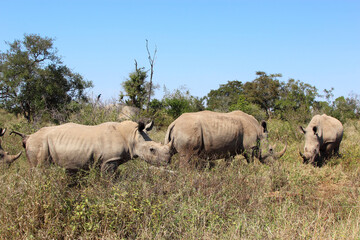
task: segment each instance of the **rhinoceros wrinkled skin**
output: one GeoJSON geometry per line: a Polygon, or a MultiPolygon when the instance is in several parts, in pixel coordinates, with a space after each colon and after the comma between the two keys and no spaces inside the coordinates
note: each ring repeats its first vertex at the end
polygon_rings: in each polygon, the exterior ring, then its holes
{"type": "Polygon", "coordinates": [[[238,154],[243,154],[249,163],[255,155],[262,163],[269,157],[279,158],[286,152],[286,145],[280,153],[275,153],[272,147],[268,144],[267,135],[268,135],[266,122],[264,121],[260,124],[254,117],[241,111],[236,111],[228,113],[221,113],[209,111],[203,111],[192,113],[184,113],[169,125],[165,138],[165,144],[172,142],[172,154],[179,153],[180,157],[180,167],[187,166],[192,156],[197,156],[202,159],[210,160],[215,159],[224,158],[228,159],[238,154]],[[265,150],[266,146],[269,149],[265,150]]]}
{"type": "Polygon", "coordinates": [[[129,121],[125,121],[120,123],[114,122],[109,122],[94,126],[87,126],[73,123],[69,123],[57,126],[47,127],[42,128],[35,133],[28,136],[17,132],[14,132],[22,137],[27,157],[32,167],[54,163],[63,167],[68,170],[87,169],[95,162],[100,165],[102,171],[109,171],[113,172],[119,165],[137,156],[154,165],[165,165],[169,163],[170,159],[170,145],[163,145],[151,140],[144,130],[150,131],[154,123],[146,125],[129,121]]]}
{"type": "Polygon", "coordinates": [[[305,163],[311,163],[316,166],[320,166],[323,165],[325,159],[333,155],[333,153],[338,154],[340,145],[343,135],[343,126],[340,121],[333,117],[332,117],[325,114],[321,115],[315,115],[310,122],[306,128],[300,127],[301,132],[305,134],[305,140],[304,153],[299,152],[305,163]]]}
{"type": "MultiPolygon", "coordinates": [[[[21,156],[22,152],[19,152],[19,153],[15,155],[11,155],[3,149],[1,144],[2,142],[1,138],[0,141],[0,164],[2,165],[6,164],[5,165],[9,166],[16,160],[21,156]]],[[[6,130],[7,129],[0,128],[0,136],[3,136],[5,134],[6,130]]]]}

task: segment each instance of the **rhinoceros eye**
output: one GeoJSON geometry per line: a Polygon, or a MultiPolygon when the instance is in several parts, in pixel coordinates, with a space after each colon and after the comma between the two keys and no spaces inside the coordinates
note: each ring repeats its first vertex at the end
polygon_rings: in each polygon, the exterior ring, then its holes
{"type": "Polygon", "coordinates": [[[156,149],[151,147],[150,150],[151,153],[155,153],[156,151],[156,149]]]}

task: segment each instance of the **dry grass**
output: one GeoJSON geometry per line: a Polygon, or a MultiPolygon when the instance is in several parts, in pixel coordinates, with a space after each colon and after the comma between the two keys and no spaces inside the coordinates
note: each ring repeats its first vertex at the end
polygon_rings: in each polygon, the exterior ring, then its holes
{"type": "MultiPolygon", "coordinates": [[[[228,168],[221,159],[214,168],[201,171],[178,169],[176,158],[168,168],[178,172],[174,174],[149,168],[147,164],[137,159],[120,166],[118,179],[114,180],[99,176],[95,168],[89,174],[80,178],[80,186],[68,187],[70,180],[62,168],[38,169],[30,171],[24,156],[10,168],[0,170],[0,239],[243,239],[360,239],[360,164],[360,121],[348,122],[345,127],[345,134],[340,151],[343,157],[331,159],[322,169],[302,164],[296,149],[301,142],[291,125],[275,120],[269,123],[271,134],[272,141],[287,141],[289,146],[286,154],[281,160],[265,166],[257,162],[248,165],[244,158],[238,155],[228,168]]],[[[21,149],[19,138],[6,135],[3,146],[7,150],[16,152],[21,149]]],[[[18,130],[32,131],[22,120],[11,119],[12,123],[0,119],[6,127],[18,127],[18,130]]],[[[158,141],[163,141],[165,130],[155,130],[151,136],[158,141]]]]}

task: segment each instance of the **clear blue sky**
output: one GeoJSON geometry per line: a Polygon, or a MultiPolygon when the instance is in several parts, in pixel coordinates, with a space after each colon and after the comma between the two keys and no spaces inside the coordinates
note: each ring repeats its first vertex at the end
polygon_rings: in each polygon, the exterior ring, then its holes
{"type": "Polygon", "coordinates": [[[315,0],[262,1],[252,0],[244,1],[226,0],[210,1],[191,0],[165,1],[65,0],[21,0],[0,0],[0,52],[8,49],[5,41],[11,42],[17,39],[22,39],[25,33],[55,38],[55,46],[62,57],[64,64],[94,83],[94,88],[88,92],[96,95],[101,93],[104,99],[118,98],[122,83],[134,69],[134,59],[142,66],[149,69],[145,44],[147,38],[152,52],[157,45],[158,51],[155,64],[154,82],[161,86],[156,93],[157,98],[162,98],[164,84],[170,91],[185,85],[192,95],[201,97],[229,80],[238,80],[244,82],[255,80],[255,71],[264,71],[269,74],[274,73],[283,73],[282,82],[292,78],[310,84],[318,88],[320,93],[325,89],[335,88],[334,95],[347,97],[350,93],[360,94],[360,1],[352,0],[325,1],[315,0]]]}

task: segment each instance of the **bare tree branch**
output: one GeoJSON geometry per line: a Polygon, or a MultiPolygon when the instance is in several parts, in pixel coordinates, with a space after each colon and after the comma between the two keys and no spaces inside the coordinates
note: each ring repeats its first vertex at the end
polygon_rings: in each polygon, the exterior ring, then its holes
{"type": "Polygon", "coordinates": [[[149,88],[149,92],[147,106],[147,113],[149,110],[149,108],[151,97],[153,85],[152,80],[153,79],[154,67],[155,59],[157,51],[157,47],[155,44],[155,48],[153,56],[152,57],[148,46],[148,41],[146,38],[146,47],[148,55],[149,62],[150,66],[150,75],[149,88]]]}

